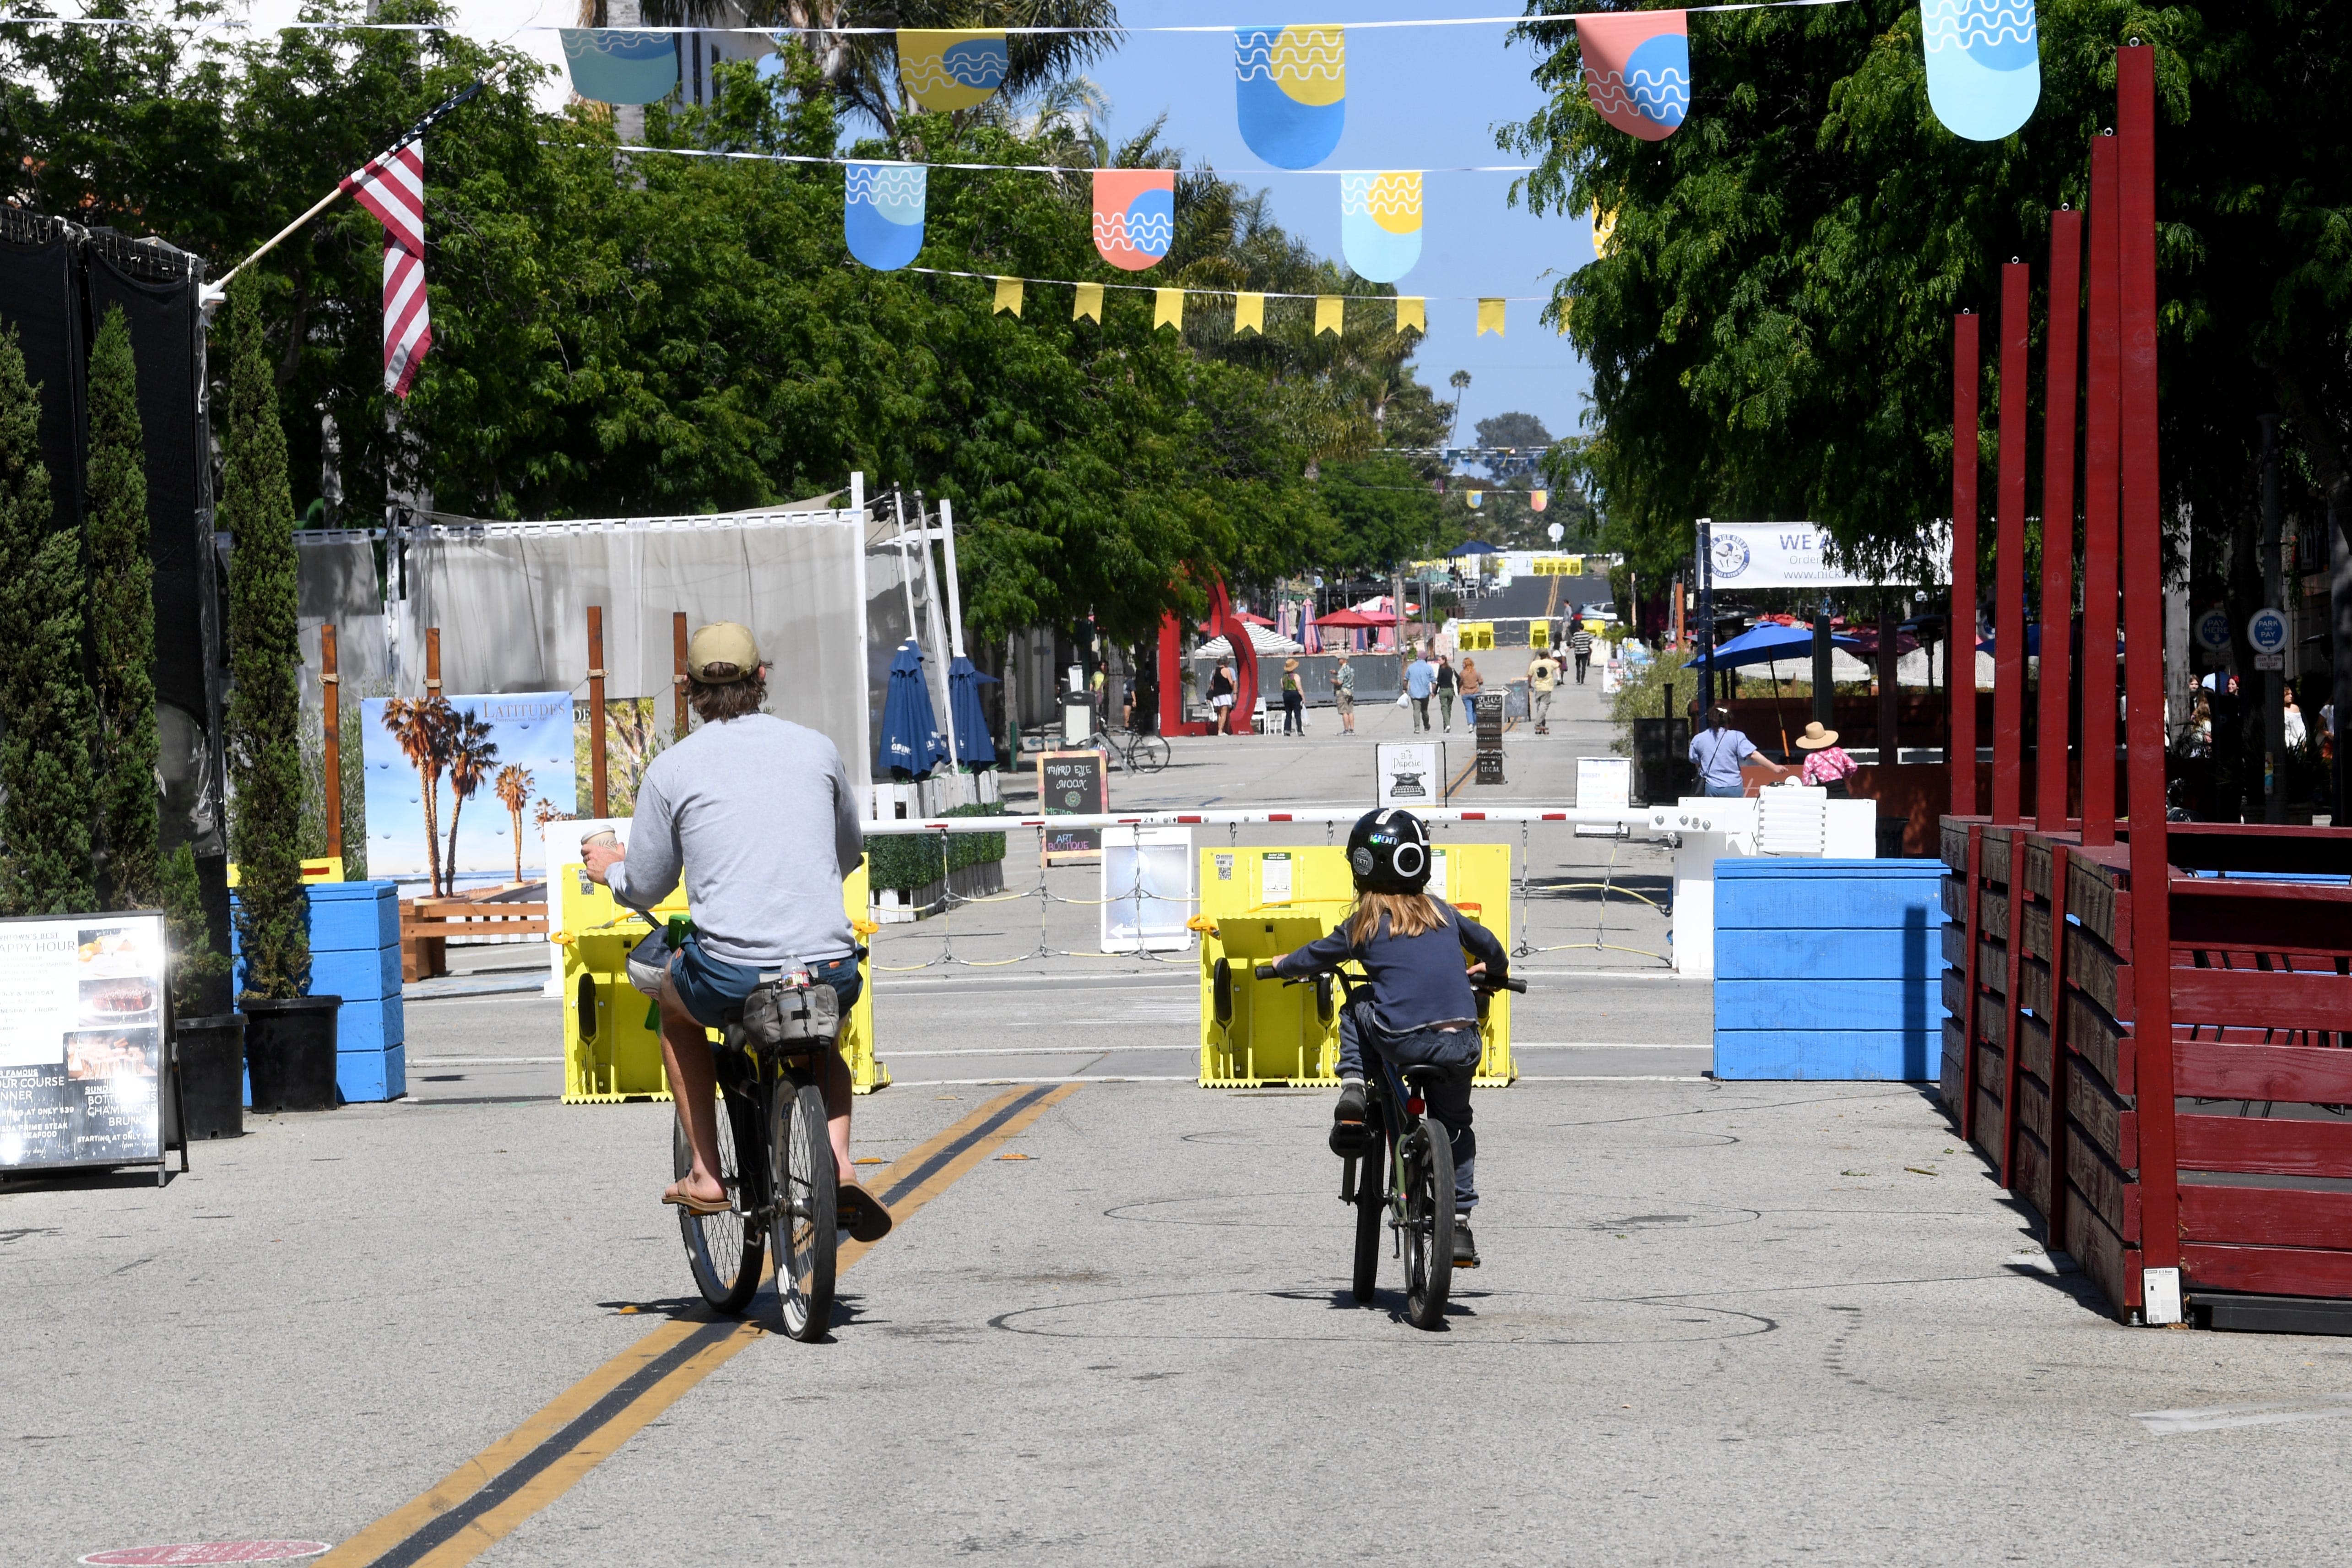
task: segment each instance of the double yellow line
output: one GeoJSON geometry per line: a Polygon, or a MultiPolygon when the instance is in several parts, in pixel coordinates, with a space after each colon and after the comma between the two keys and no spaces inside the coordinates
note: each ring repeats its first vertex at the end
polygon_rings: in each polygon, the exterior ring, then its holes
{"type": "MultiPolygon", "coordinates": [[[[561,1394],[509,1433],[408,1503],[370,1525],[318,1561],[321,1568],[455,1568],[472,1560],[562,1494],[724,1363],[764,1335],[765,1330],[748,1321],[704,1319],[667,1322],[561,1394]]],[[[897,1222],[903,1222],[1081,1086],[1066,1084],[1018,1089],[990,1102],[884,1169],[872,1185],[897,1222]]],[[[871,1248],[854,1241],[842,1247],[836,1269],[846,1270],[871,1248]]]]}

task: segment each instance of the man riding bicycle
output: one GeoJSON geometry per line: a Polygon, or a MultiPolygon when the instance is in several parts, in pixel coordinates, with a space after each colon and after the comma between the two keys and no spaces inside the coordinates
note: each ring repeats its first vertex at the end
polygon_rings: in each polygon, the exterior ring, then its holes
{"type": "MultiPolygon", "coordinates": [[[[764,970],[798,969],[835,989],[845,1018],[862,993],[861,950],[843,907],[841,886],[863,858],[861,815],[838,750],[824,735],[762,711],[768,670],[747,627],[722,621],[697,630],[688,647],[688,698],[699,726],[653,760],[638,785],[632,830],[635,845],[583,845],[584,869],[628,905],[648,910],[685,880],[694,924],[673,954],[658,996],[665,1069],[692,1155],[690,1172],[664,1192],[663,1201],[698,1214],[724,1213],[731,1200],[719,1177],[714,1059],[706,1031],[735,1020],[764,970]]],[[[891,1226],[887,1209],[854,1182],[850,1159],[852,1079],[839,1052],[826,1051],[817,1063],[838,1179],[840,1220],[856,1240],[877,1240],[891,1226]]]]}

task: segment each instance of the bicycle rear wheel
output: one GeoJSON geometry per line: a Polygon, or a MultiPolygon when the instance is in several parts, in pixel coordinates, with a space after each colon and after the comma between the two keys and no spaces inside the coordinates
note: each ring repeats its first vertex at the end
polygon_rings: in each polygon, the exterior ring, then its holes
{"type": "Polygon", "coordinates": [[[1454,1207],[1454,1172],[1448,1131],[1436,1120],[1425,1117],[1408,1137],[1404,1160],[1407,1318],[1417,1329],[1433,1330],[1442,1327],[1453,1269],[1454,1207]]]}
{"type": "Polygon", "coordinates": [[[1167,766],[1171,755],[1171,748],[1165,739],[1154,733],[1147,733],[1139,738],[1129,750],[1128,761],[1130,773],[1157,773],[1167,766]]]}
{"type": "Polygon", "coordinates": [[[778,1297],[786,1332],[803,1342],[822,1338],[829,1328],[834,1299],[838,1240],[837,1175],[824,1097],[817,1086],[787,1072],[779,1079],[772,1093],[770,1140],[776,1198],[773,1212],[778,1297]]]}
{"type": "Polygon", "coordinates": [[[1369,1303],[1374,1298],[1383,1225],[1389,1207],[1387,1193],[1389,1169],[1386,1139],[1376,1121],[1370,1126],[1357,1184],[1357,1205],[1352,1288],[1355,1300],[1360,1304],[1369,1303]]]}
{"type": "MultiPolygon", "coordinates": [[[[756,1194],[744,1191],[744,1150],[759,1150],[758,1110],[746,1091],[730,1085],[724,1089],[716,1118],[719,1160],[718,1174],[733,1203],[730,1210],[716,1215],[697,1215],[682,1207],[678,1211],[682,1237],[698,1289],[717,1312],[739,1313],[755,1296],[761,1278],[764,1239],[758,1226],[745,1223],[747,1211],[755,1205],[756,1194]]],[[[681,1179],[689,1173],[692,1164],[691,1150],[682,1124],[674,1121],[674,1173],[681,1179]]]]}

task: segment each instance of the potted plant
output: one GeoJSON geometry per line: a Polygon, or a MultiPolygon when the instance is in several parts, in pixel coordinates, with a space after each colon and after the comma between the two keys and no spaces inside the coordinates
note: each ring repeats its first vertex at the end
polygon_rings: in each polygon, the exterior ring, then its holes
{"type": "Polygon", "coordinates": [[[232,537],[229,617],[232,680],[226,732],[234,799],[229,847],[239,875],[236,920],[243,966],[241,1007],[247,1018],[243,1047],[256,1110],[333,1109],[338,1103],[336,1021],[341,997],[305,995],[309,973],[308,910],[299,856],[303,784],[299,726],[297,567],[284,436],[277,410],[274,374],[262,333],[260,275],[249,271],[231,288],[228,303],[230,350],[227,451],[217,520],[232,537]]]}

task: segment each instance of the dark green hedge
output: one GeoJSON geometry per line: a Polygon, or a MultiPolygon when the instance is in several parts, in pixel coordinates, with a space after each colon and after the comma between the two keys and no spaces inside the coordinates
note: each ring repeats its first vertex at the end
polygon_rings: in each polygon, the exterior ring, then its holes
{"type": "MultiPolygon", "coordinates": [[[[911,890],[942,880],[949,871],[1003,858],[1006,847],[1004,834],[949,834],[943,865],[940,834],[876,836],[866,841],[870,888],[911,890]]],[[[996,805],[976,804],[954,808],[943,815],[950,816],[997,816],[996,805]]]]}

